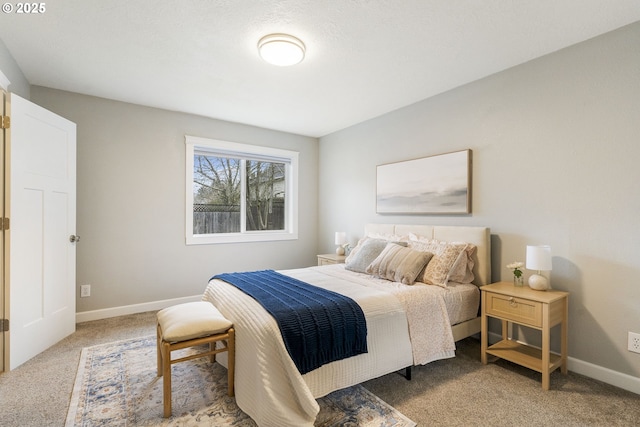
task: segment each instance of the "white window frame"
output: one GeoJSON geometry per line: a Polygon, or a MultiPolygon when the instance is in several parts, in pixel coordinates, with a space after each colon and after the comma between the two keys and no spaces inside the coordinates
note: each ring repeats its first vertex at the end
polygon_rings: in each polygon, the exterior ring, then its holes
{"type": "MultiPolygon", "coordinates": [[[[269,241],[298,239],[298,152],[273,148],[191,136],[185,135],[186,155],[186,229],[186,245],[269,241]],[[285,162],[285,183],[286,187],[285,206],[285,230],[269,230],[247,231],[243,225],[240,232],[234,233],[222,233],[198,235],[193,233],[193,180],[194,154],[198,151],[209,151],[215,155],[228,155],[241,158],[256,157],[277,161],[285,162]]],[[[245,201],[243,197],[242,204],[244,213],[245,201]]],[[[242,184],[244,196],[244,179],[242,184]]]]}

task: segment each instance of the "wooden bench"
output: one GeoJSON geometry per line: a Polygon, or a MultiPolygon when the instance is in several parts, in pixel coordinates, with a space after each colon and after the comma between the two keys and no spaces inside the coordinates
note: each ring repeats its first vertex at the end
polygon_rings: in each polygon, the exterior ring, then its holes
{"type": "Polygon", "coordinates": [[[157,364],[158,376],[163,376],[163,389],[164,417],[170,417],[172,412],[171,375],[171,365],[177,363],[201,357],[209,356],[211,363],[215,362],[216,354],[228,351],[228,396],[234,396],[235,335],[232,323],[228,320],[209,302],[193,302],[173,306],[160,310],[157,314],[157,364]],[[209,344],[208,351],[193,354],[172,360],[170,352],[203,344],[209,344]],[[222,343],[222,347],[216,349],[218,341],[222,343]]]}

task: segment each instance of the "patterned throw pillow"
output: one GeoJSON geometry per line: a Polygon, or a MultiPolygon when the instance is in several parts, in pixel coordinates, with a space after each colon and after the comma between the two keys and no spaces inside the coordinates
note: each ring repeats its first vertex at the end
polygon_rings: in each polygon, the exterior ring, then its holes
{"type": "Polygon", "coordinates": [[[388,243],[378,257],[366,268],[366,272],[378,277],[396,282],[400,282],[407,285],[413,284],[419,274],[429,262],[433,255],[428,252],[421,252],[393,243],[388,243]]]}
{"type": "Polygon", "coordinates": [[[433,258],[416,280],[424,283],[443,287],[447,287],[447,282],[452,281],[462,283],[471,283],[473,280],[473,262],[470,256],[475,252],[476,246],[465,243],[457,243],[446,242],[421,238],[415,238],[410,240],[409,246],[415,250],[429,252],[434,254],[433,258]]]}
{"type": "Polygon", "coordinates": [[[443,287],[447,287],[447,283],[449,280],[450,272],[460,256],[466,257],[465,249],[465,245],[445,244],[444,249],[439,253],[434,255],[433,260],[429,263],[425,269],[422,282],[443,287]]]}

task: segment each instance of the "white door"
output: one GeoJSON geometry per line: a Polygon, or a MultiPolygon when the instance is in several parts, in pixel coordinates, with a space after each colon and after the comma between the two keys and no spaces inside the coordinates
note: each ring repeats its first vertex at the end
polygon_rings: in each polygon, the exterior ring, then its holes
{"type": "Polygon", "coordinates": [[[9,289],[9,306],[6,315],[9,319],[8,366],[10,371],[75,331],[75,241],[76,211],[76,128],[75,124],[14,94],[9,94],[8,111],[11,119],[7,146],[5,187],[7,191],[5,209],[10,220],[9,229],[4,235],[8,242],[8,279],[5,284],[9,289]]]}

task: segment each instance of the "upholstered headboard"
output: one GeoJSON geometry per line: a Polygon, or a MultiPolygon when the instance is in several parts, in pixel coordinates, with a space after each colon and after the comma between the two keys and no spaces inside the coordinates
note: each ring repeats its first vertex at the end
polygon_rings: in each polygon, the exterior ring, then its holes
{"type": "Polygon", "coordinates": [[[477,248],[474,258],[474,267],[473,271],[475,278],[473,283],[479,286],[485,285],[491,283],[491,247],[490,228],[486,227],[462,226],[416,225],[399,224],[365,224],[365,236],[371,233],[378,234],[393,234],[401,236],[407,235],[410,233],[442,241],[455,242],[464,242],[474,244],[477,248]]]}

